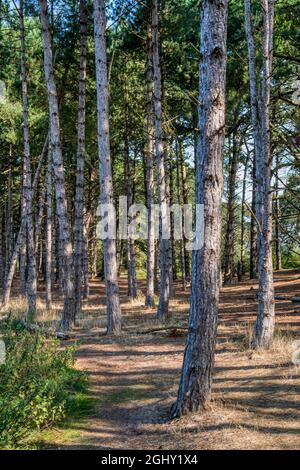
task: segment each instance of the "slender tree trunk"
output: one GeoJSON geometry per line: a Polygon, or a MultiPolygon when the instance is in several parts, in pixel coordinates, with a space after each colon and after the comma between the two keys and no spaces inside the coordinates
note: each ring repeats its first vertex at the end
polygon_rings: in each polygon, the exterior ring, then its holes
{"type": "Polygon", "coordinates": [[[83,284],[83,297],[84,299],[88,299],[89,293],[89,247],[88,240],[89,224],[89,220],[84,220],[83,231],[83,247],[82,256],[83,284]]]}
{"type": "Polygon", "coordinates": [[[170,240],[164,237],[164,233],[167,233],[169,226],[169,221],[166,194],[165,164],[164,157],[164,148],[162,122],[162,99],[161,76],[161,72],[159,56],[158,27],[158,0],[153,0],[152,5],[152,26],[153,48],[153,68],[154,90],[155,129],[155,143],[157,167],[158,189],[158,201],[161,213],[160,220],[160,284],[159,303],[157,313],[157,318],[162,321],[166,320],[169,314],[170,279],[169,274],[169,248],[170,240]]]}
{"type": "Polygon", "coordinates": [[[4,248],[3,241],[4,227],[3,208],[4,207],[0,206],[0,288],[2,289],[4,285],[4,248]]]}
{"type": "Polygon", "coordinates": [[[23,124],[24,150],[23,177],[24,216],[26,220],[26,224],[28,264],[27,283],[26,289],[28,302],[28,317],[32,319],[35,314],[36,310],[37,280],[36,265],[35,248],[33,227],[32,206],[32,180],[29,135],[28,110],[28,89],[26,63],[25,40],[24,18],[23,5],[23,0],[20,0],[20,7],[19,11],[20,23],[21,60],[22,94],[23,124]]]}
{"type": "Polygon", "coordinates": [[[275,224],[275,252],[276,266],[276,270],[281,270],[282,268],[281,245],[280,228],[279,221],[281,213],[280,204],[279,188],[278,171],[278,158],[276,158],[275,184],[275,198],[274,202],[275,224]]]}
{"type": "Polygon", "coordinates": [[[251,214],[250,238],[250,279],[257,279],[257,229],[258,231],[257,222],[255,217],[256,205],[256,159],[254,153],[253,157],[252,178],[252,191],[251,214]]]}
{"type": "Polygon", "coordinates": [[[271,184],[270,122],[269,116],[270,100],[270,88],[272,68],[273,42],[274,4],[274,0],[263,0],[263,38],[262,45],[263,65],[261,83],[261,99],[259,105],[255,68],[255,48],[251,22],[251,0],[245,0],[245,18],[249,60],[250,89],[252,116],[252,123],[254,134],[256,161],[256,179],[257,183],[256,212],[259,225],[258,229],[258,272],[259,284],[257,318],[255,332],[255,337],[253,343],[254,347],[270,347],[273,340],[275,321],[274,291],[273,280],[272,249],[272,207],[271,184]]]}
{"type": "MultiPolygon", "coordinates": [[[[184,148],[183,143],[181,140],[179,144],[180,152],[180,166],[182,186],[182,196],[183,204],[186,205],[188,204],[188,193],[186,175],[186,169],[184,157],[184,148]]],[[[184,218],[184,214],[182,219],[183,229],[183,243],[184,255],[185,269],[185,273],[186,281],[190,281],[190,259],[189,252],[187,249],[187,240],[184,229],[185,223],[184,218]]]]}
{"type": "Polygon", "coordinates": [[[193,255],[189,329],[177,401],[172,410],[172,417],[178,417],[189,412],[194,412],[205,407],[211,392],[212,379],[216,339],[220,280],[221,231],[222,211],[223,177],[223,160],[225,117],[226,40],[227,32],[227,0],[202,0],[200,50],[202,59],[200,64],[199,129],[198,151],[196,170],[196,204],[204,204],[204,244],[200,250],[194,250],[193,255]]]}
{"type": "MultiPolygon", "coordinates": [[[[128,210],[132,206],[133,202],[133,185],[132,164],[130,156],[129,139],[129,120],[128,97],[128,90],[127,83],[125,83],[124,98],[125,129],[124,132],[124,150],[125,170],[124,174],[125,180],[125,185],[127,200],[127,206],[128,210]]],[[[126,255],[127,253],[128,286],[128,294],[129,298],[133,299],[137,297],[136,272],[136,264],[135,253],[134,240],[128,234],[126,255]]],[[[132,218],[128,215],[128,223],[132,223],[132,218]]]]}
{"type": "Polygon", "coordinates": [[[239,158],[239,144],[238,146],[236,131],[233,136],[232,151],[232,156],[230,164],[229,180],[228,201],[227,225],[226,229],[225,244],[224,276],[224,284],[230,284],[233,279],[235,268],[234,262],[235,248],[235,221],[236,199],[236,183],[238,166],[239,158]]]}
{"type": "Polygon", "coordinates": [[[91,274],[93,279],[97,278],[98,273],[97,269],[98,255],[98,242],[96,232],[96,216],[94,213],[93,217],[93,221],[92,225],[90,229],[91,243],[91,274]]]}
{"type": "Polygon", "coordinates": [[[51,151],[49,147],[48,158],[48,164],[46,176],[46,203],[47,207],[46,228],[45,267],[45,273],[46,295],[46,308],[50,310],[52,307],[52,253],[53,249],[52,244],[52,234],[53,230],[52,223],[52,186],[52,160],[51,151]]]}
{"type": "Polygon", "coordinates": [[[154,212],[153,208],[154,202],[154,171],[153,166],[154,144],[154,127],[153,104],[153,45],[151,19],[151,15],[148,25],[147,50],[147,95],[146,99],[147,125],[147,145],[146,168],[146,188],[147,196],[148,220],[147,249],[147,269],[146,292],[145,305],[151,307],[155,305],[154,296],[154,277],[155,255],[155,244],[154,221],[154,212]]]}
{"type": "Polygon", "coordinates": [[[84,225],[83,215],[84,205],[84,175],[85,153],[85,111],[86,89],[87,48],[87,8],[85,0],[80,0],[80,62],[79,85],[78,112],[77,145],[77,163],[76,184],[75,207],[74,240],[74,266],[75,276],[74,280],[75,294],[75,303],[76,315],[80,314],[81,308],[83,259],[84,241],[83,229],[84,225]]]}
{"type": "MultiPolygon", "coordinates": [[[[172,217],[173,215],[170,210],[169,219],[168,221],[170,229],[169,236],[169,240],[167,253],[168,259],[167,266],[168,264],[169,286],[169,296],[171,299],[174,295],[173,280],[173,249],[174,231],[172,232],[174,225],[172,225],[172,217]]],[[[170,157],[170,149],[168,140],[165,136],[164,149],[165,157],[164,155],[165,170],[166,192],[166,198],[167,206],[171,209],[171,194],[170,169],[170,163],[169,165],[170,157]]]]}
{"type": "Polygon", "coordinates": [[[157,241],[155,241],[155,254],[154,273],[154,291],[155,293],[159,293],[160,280],[159,271],[159,242],[157,241]]]}
{"type": "MultiPolygon", "coordinates": [[[[100,185],[100,204],[113,204],[113,188],[110,149],[109,120],[109,97],[107,73],[106,39],[105,34],[106,23],[105,6],[104,0],[94,0],[94,25],[95,47],[96,71],[97,95],[98,127],[98,143],[99,163],[100,185]]],[[[106,238],[103,242],[103,248],[105,279],[107,303],[107,334],[119,334],[121,331],[121,313],[117,272],[116,240],[112,238],[106,238]]]]}
{"type": "Polygon", "coordinates": [[[5,279],[7,279],[9,271],[12,254],[13,236],[13,214],[12,191],[12,147],[10,144],[10,151],[9,159],[10,163],[9,166],[7,190],[7,195],[6,218],[6,251],[5,249],[6,255],[6,260],[5,279]]]}
{"type": "MultiPolygon", "coordinates": [[[[177,201],[180,208],[182,204],[182,200],[181,193],[182,195],[181,180],[180,166],[179,157],[180,145],[176,141],[176,165],[177,187],[177,201]]],[[[185,291],[186,288],[186,273],[185,250],[185,245],[183,236],[180,242],[180,260],[181,268],[182,282],[182,286],[185,291]]],[[[182,233],[184,232],[183,219],[182,217],[182,233]]]]}
{"type": "Polygon", "coordinates": [[[245,273],[245,263],[244,259],[245,251],[245,203],[246,199],[247,179],[247,174],[249,158],[249,154],[248,153],[245,163],[244,168],[243,179],[242,190],[241,213],[241,225],[240,248],[240,260],[238,272],[238,277],[239,281],[242,281],[243,276],[245,273]]]}
{"type": "MultiPolygon", "coordinates": [[[[172,212],[170,218],[171,230],[171,245],[172,267],[172,278],[171,282],[177,280],[177,272],[176,251],[174,235],[174,215],[172,212]]],[[[173,155],[170,151],[169,166],[169,199],[170,206],[171,208],[174,203],[174,185],[173,164],[172,155],[173,155]]],[[[173,287],[173,296],[174,294],[174,285],[173,287]]]]}
{"type": "MultiPolygon", "coordinates": [[[[18,256],[22,245],[24,242],[24,235],[26,231],[26,219],[22,219],[21,223],[14,247],[12,254],[9,260],[5,282],[3,294],[2,306],[6,306],[10,298],[13,279],[17,263],[18,256]]],[[[43,162],[47,151],[48,145],[48,137],[47,135],[42,152],[39,159],[38,165],[36,169],[32,187],[32,201],[36,193],[38,184],[40,176],[43,162]]],[[[9,250],[10,245],[8,245],[9,250]]]]}
{"type": "Polygon", "coordinates": [[[56,194],[56,208],[59,225],[59,235],[63,250],[64,272],[64,284],[63,288],[64,298],[64,306],[61,321],[60,328],[67,331],[73,326],[75,318],[74,281],[73,258],[73,254],[67,210],[67,201],[64,178],[64,171],[61,146],[59,115],[56,85],[54,76],[50,29],[49,24],[47,0],[39,0],[42,34],[44,49],[44,66],[48,97],[49,113],[50,135],[50,142],[56,194]]]}
{"type": "Polygon", "coordinates": [[[40,253],[42,250],[43,241],[42,238],[42,225],[44,214],[45,205],[46,191],[43,190],[40,195],[39,197],[39,201],[37,207],[37,212],[35,224],[35,240],[36,260],[37,270],[39,273],[39,269],[40,253]]]}

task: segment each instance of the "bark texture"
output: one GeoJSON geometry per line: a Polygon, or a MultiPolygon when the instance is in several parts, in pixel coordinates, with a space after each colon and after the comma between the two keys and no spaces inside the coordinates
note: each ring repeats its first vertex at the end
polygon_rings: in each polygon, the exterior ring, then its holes
{"type": "Polygon", "coordinates": [[[235,272],[235,262],[234,258],[235,254],[235,223],[236,201],[236,185],[239,157],[239,147],[236,133],[234,132],[232,140],[232,152],[230,164],[228,188],[227,222],[226,231],[225,242],[224,277],[224,285],[229,284],[232,282],[235,272]]]}
{"type": "Polygon", "coordinates": [[[201,57],[200,72],[199,115],[199,135],[197,149],[196,172],[196,202],[204,205],[204,244],[202,248],[193,252],[189,329],[177,401],[171,412],[172,417],[178,417],[189,412],[194,412],[204,407],[210,396],[212,382],[217,326],[220,278],[221,224],[222,218],[221,214],[223,187],[223,160],[225,117],[226,40],[227,32],[227,14],[228,4],[227,0],[203,0],[201,11],[201,25],[200,48],[201,57]]]}
{"type": "Polygon", "coordinates": [[[256,199],[256,214],[258,222],[258,273],[259,283],[257,317],[253,347],[270,347],[273,340],[275,321],[272,251],[272,206],[271,183],[271,170],[270,129],[270,89],[272,69],[274,16],[274,0],[263,0],[263,31],[262,50],[263,62],[261,82],[261,95],[259,99],[258,86],[256,75],[255,50],[254,38],[251,23],[251,0],[244,0],[246,34],[248,47],[249,65],[250,89],[253,135],[254,135],[256,166],[256,182],[257,186],[256,199]]]}
{"type": "MultiPolygon", "coordinates": [[[[109,118],[109,97],[107,71],[106,40],[105,33],[106,24],[105,7],[104,0],[94,0],[94,26],[95,48],[97,96],[98,128],[98,142],[100,185],[100,204],[113,204],[113,191],[110,149],[109,118]]],[[[117,263],[116,240],[112,238],[106,238],[103,242],[103,251],[107,306],[107,334],[119,334],[121,331],[121,311],[119,299],[119,292],[117,272],[117,263]]]]}
{"type": "Polygon", "coordinates": [[[85,0],[80,0],[80,63],[79,82],[78,105],[77,141],[77,161],[76,182],[75,205],[74,240],[74,268],[75,276],[74,280],[75,294],[75,315],[79,314],[81,310],[83,267],[84,233],[83,234],[84,220],[84,176],[85,154],[85,121],[86,81],[87,59],[87,6],[85,0]]]}
{"type": "Polygon", "coordinates": [[[33,228],[32,205],[32,180],[31,163],[29,137],[28,106],[28,87],[26,62],[25,39],[24,17],[23,6],[23,0],[20,0],[20,7],[19,11],[20,25],[21,60],[22,95],[23,125],[24,150],[23,171],[23,187],[24,209],[24,216],[26,220],[27,246],[28,264],[26,289],[28,304],[28,316],[31,320],[35,314],[36,310],[37,281],[36,264],[35,248],[33,228]]]}
{"type": "Polygon", "coordinates": [[[147,49],[147,92],[146,101],[147,123],[147,144],[146,167],[146,187],[148,215],[147,253],[147,270],[146,291],[145,306],[154,306],[154,273],[155,261],[154,216],[153,206],[154,202],[154,174],[153,167],[154,145],[154,127],[153,104],[153,45],[151,20],[149,20],[148,26],[147,49]]]}
{"type": "Polygon", "coordinates": [[[58,220],[59,230],[59,237],[62,247],[64,267],[63,283],[64,305],[60,326],[63,331],[69,330],[74,325],[75,315],[74,282],[73,251],[71,240],[67,208],[67,200],[65,188],[63,159],[62,158],[59,116],[57,93],[53,67],[53,59],[49,21],[47,0],[39,0],[40,10],[41,26],[44,50],[44,69],[47,89],[49,113],[50,143],[52,158],[56,198],[56,212],[58,220]]]}
{"type": "Polygon", "coordinates": [[[154,90],[155,131],[155,146],[157,167],[158,201],[160,208],[160,279],[159,302],[157,313],[157,318],[162,321],[166,320],[169,314],[170,279],[169,270],[169,250],[170,240],[163,236],[168,231],[169,225],[169,220],[167,206],[167,195],[165,169],[165,158],[162,121],[162,89],[161,72],[159,52],[158,25],[158,0],[153,0],[152,5],[152,23],[153,45],[153,68],[154,90]]]}

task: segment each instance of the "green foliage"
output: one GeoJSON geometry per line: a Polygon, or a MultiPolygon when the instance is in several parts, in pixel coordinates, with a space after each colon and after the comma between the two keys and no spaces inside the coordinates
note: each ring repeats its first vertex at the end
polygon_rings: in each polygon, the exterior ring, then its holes
{"type": "Polygon", "coordinates": [[[76,408],[76,394],[83,392],[86,386],[86,376],[73,368],[75,347],[74,346],[61,350],[59,341],[52,339],[47,339],[42,333],[32,333],[23,329],[21,325],[16,322],[6,327],[3,333],[3,337],[6,347],[6,363],[0,366],[0,448],[11,448],[20,447],[34,430],[41,430],[63,419],[71,409],[76,408]]]}
{"type": "Polygon", "coordinates": [[[300,268],[300,253],[293,252],[286,250],[284,250],[282,254],[282,267],[285,269],[295,269],[300,268]]]}

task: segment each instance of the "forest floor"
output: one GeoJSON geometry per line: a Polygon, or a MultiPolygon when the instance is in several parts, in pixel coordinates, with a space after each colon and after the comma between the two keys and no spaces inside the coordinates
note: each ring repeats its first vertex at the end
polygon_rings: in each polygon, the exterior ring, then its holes
{"type": "MultiPolygon", "coordinates": [[[[182,327],[187,326],[189,291],[183,292],[179,283],[175,285],[176,299],[172,300],[170,306],[172,317],[167,330],[152,331],[163,327],[155,322],[155,310],[143,307],[144,298],[142,293],[137,301],[129,302],[126,296],[126,279],[121,277],[121,289],[124,333],[120,337],[112,339],[104,335],[105,320],[104,291],[103,283],[99,281],[92,282],[90,299],[84,306],[83,314],[75,331],[79,347],[77,354],[77,368],[88,372],[90,383],[90,392],[94,402],[93,409],[82,419],[69,425],[65,430],[59,427],[42,436],[42,444],[44,448],[74,449],[233,449],[300,449],[300,366],[293,365],[292,357],[295,340],[300,340],[300,304],[291,302],[290,298],[300,292],[300,271],[285,270],[274,273],[276,296],[282,296],[283,300],[276,301],[277,326],[274,345],[270,351],[251,351],[250,345],[256,306],[256,282],[247,281],[223,288],[221,296],[218,338],[212,401],[207,411],[169,422],[168,417],[171,404],[175,401],[182,362],[186,331],[182,327]]],[[[143,282],[139,287],[143,291],[143,282]]]]}

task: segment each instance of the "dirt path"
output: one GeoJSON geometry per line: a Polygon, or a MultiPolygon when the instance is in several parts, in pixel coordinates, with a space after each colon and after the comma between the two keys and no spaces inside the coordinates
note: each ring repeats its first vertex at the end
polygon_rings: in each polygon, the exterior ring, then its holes
{"type": "MultiPolygon", "coordinates": [[[[57,444],[59,448],[126,449],[261,449],[300,449],[300,367],[293,366],[291,359],[293,340],[300,339],[300,305],[286,300],[277,302],[277,314],[280,327],[273,350],[266,353],[252,352],[247,346],[247,336],[254,320],[255,308],[255,286],[247,282],[222,290],[221,310],[212,405],[208,411],[178,421],[168,422],[168,411],[176,396],[185,338],[179,330],[171,330],[150,334],[136,334],[152,326],[154,311],[143,308],[142,301],[129,304],[123,294],[124,335],[116,340],[103,336],[104,316],[99,317],[99,297],[103,297],[103,284],[97,283],[93,284],[91,302],[87,306],[78,334],[81,344],[78,354],[78,367],[89,372],[91,393],[96,398],[96,408],[93,415],[76,427],[81,439],[57,444]]],[[[291,296],[300,290],[299,273],[291,271],[276,273],[276,293],[291,296]]],[[[170,305],[174,315],[174,323],[186,324],[188,311],[188,293],[184,293],[177,287],[179,298],[170,305]]],[[[123,282],[122,293],[126,290],[123,282]]]]}

